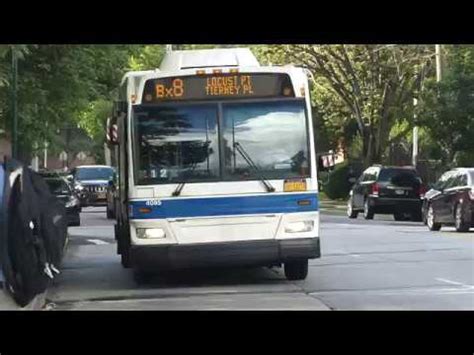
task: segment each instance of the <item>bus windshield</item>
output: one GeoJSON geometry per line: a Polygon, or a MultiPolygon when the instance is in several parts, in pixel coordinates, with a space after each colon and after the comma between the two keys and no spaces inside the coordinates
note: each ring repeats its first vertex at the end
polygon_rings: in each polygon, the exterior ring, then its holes
{"type": "Polygon", "coordinates": [[[282,179],[292,177],[305,177],[309,175],[309,166],[307,120],[303,100],[295,100],[275,101],[268,100],[255,102],[188,104],[179,104],[156,106],[134,106],[134,150],[137,184],[155,184],[187,182],[258,180],[263,175],[269,179],[282,179]]]}

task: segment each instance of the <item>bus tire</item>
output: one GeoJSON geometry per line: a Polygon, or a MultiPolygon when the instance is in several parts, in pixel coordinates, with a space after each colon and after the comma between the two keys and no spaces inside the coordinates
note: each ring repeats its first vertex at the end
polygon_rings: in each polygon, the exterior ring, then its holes
{"type": "Polygon", "coordinates": [[[288,280],[303,280],[307,277],[308,271],[308,261],[309,260],[306,259],[302,260],[297,260],[286,262],[284,264],[284,271],[285,275],[288,280]]]}
{"type": "Polygon", "coordinates": [[[121,257],[121,263],[124,268],[130,268],[131,266],[130,245],[130,241],[127,230],[123,230],[125,229],[118,226],[117,231],[119,233],[117,243],[117,250],[121,257]]]}
{"type": "Polygon", "coordinates": [[[129,268],[131,267],[130,254],[130,248],[128,247],[123,247],[120,253],[121,259],[121,263],[124,268],[129,268]]]}

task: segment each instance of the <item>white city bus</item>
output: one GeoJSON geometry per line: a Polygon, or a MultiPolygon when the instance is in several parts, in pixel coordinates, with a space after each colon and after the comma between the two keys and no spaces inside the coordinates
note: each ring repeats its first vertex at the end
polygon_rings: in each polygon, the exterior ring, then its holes
{"type": "Polygon", "coordinates": [[[110,123],[118,132],[118,138],[109,143],[116,145],[118,178],[116,212],[116,238],[123,265],[144,273],[159,270],[220,266],[283,266],[287,279],[304,279],[308,272],[308,259],[320,257],[318,195],[314,138],[307,76],[303,69],[291,66],[279,67],[265,67],[260,65],[248,48],[167,52],[158,70],[126,73],[122,83],[120,101],[115,105],[114,116],[110,123]]]}

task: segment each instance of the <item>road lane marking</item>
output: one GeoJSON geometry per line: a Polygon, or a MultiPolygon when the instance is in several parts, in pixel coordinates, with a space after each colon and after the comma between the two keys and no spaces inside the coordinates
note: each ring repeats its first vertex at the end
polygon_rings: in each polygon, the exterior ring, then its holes
{"type": "Polygon", "coordinates": [[[448,279],[440,278],[436,278],[437,281],[439,281],[454,285],[460,286],[466,288],[470,288],[474,289],[474,286],[472,285],[465,284],[460,282],[454,281],[448,279]]]}
{"type": "Polygon", "coordinates": [[[97,245],[105,245],[110,243],[97,239],[87,239],[87,241],[97,245]]]}

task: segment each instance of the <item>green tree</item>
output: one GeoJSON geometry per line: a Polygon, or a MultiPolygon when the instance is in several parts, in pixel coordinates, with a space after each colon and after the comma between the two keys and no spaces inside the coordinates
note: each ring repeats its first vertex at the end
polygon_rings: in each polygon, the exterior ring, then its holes
{"type": "MultiPolygon", "coordinates": [[[[47,140],[54,145],[62,141],[55,138],[57,130],[69,125],[76,126],[80,121],[83,112],[89,110],[91,102],[103,100],[111,100],[124,72],[129,69],[129,61],[130,57],[137,54],[143,46],[111,45],[39,45],[35,46],[15,46],[20,55],[18,83],[18,92],[20,140],[24,160],[28,160],[28,155],[38,143],[47,140]]],[[[0,102],[0,107],[10,107],[8,99],[9,91],[7,86],[10,73],[10,58],[8,54],[10,46],[1,46],[0,51],[0,102]]],[[[0,118],[4,123],[8,115],[8,110],[0,111],[0,118]]],[[[95,118],[105,121],[106,117],[95,118]]],[[[93,127],[86,131],[94,131],[93,127]]]]}
{"type": "Polygon", "coordinates": [[[3,130],[11,128],[8,126],[10,111],[9,112],[10,103],[9,99],[10,95],[11,64],[12,49],[16,52],[18,60],[22,61],[29,52],[30,48],[34,48],[34,46],[20,45],[0,45],[0,134],[3,130]]]}
{"type": "Polygon", "coordinates": [[[429,82],[424,93],[419,115],[421,122],[433,139],[432,152],[447,166],[474,166],[474,46],[446,46],[446,61],[448,65],[441,83],[436,83],[434,79],[429,82]]]}
{"type": "Polygon", "coordinates": [[[147,45],[139,49],[133,54],[129,58],[128,65],[129,69],[134,71],[147,70],[151,70],[159,67],[165,53],[165,45],[147,45]]]}
{"type": "Polygon", "coordinates": [[[413,97],[420,90],[426,77],[432,72],[433,49],[427,46],[349,45],[279,45],[259,47],[253,49],[261,59],[268,64],[295,64],[308,69],[314,76],[313,102],[332,137],[333,146],[342,142],[346,146],[357,135],[362,143],[361,152],[365,165],[385,160],[387,146],[402,139],[413,126],[413,97]],[[409,122],[407,129],[394,137],[390,137],[391,128],[398,122],[404,120],[409,122]]]}

